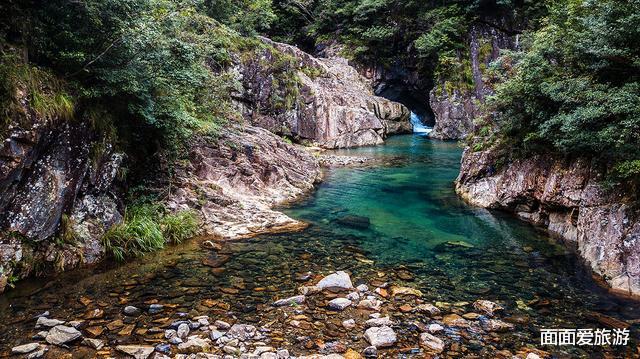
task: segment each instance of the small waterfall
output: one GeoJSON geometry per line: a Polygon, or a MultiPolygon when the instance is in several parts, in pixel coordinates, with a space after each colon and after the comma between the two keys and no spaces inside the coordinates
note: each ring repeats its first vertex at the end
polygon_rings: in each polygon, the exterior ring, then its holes
{"type": "Polygon", "coordinates": [[[431,132],[432,128],[425,126],[421,121],[419,117],[416,113],[412,112],[411,111],[410,118],[413,127],[413,131],[414,133],[425,134],[425,135],[431,132]]]}

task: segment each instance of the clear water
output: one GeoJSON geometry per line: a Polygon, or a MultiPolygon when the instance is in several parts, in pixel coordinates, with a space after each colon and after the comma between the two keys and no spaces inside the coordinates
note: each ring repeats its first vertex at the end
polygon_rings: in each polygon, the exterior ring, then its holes
{"type": "MultiPolygon", "coordinates": [[[[356,282],[379,280],[419,288],[428,303],[471,301],[481,298],[498,301],[506,307],[505,316],[524,318],[513,332],[505,333],[489,343],[486,338],[465,339],[448,331],[447,342],[458,341],[483,357],[493,357],[493,351],[505,349],[515,352],[524,346],[539,347],[539,328],[604,328],[595,317],[604,315],[631,322],[635,338],[640,315],[638,303],[613,297],[597,286],[572,254],[544,233],[506,214],[467,206],[454,194],[453,181],[458,173],[461,150],[456,143],[437,141],[418,135],[391,137],[384,146],[339,151],[343,154],[374,157],[376,164],[361,168],[342,168],[327,170],[325,180],[314,194],[285,211],[291,216],[308,221],[312,226],[299,233],[275,234],[229,243],[218,253],[200,249],[198,239],[122,265],[104,265],[92,271],[83,270],[64,274],[52,279],[36,279],[19,283],[19,287],[0,296],[0,355],[14,345],[27,343],[35,333],[33,316],[49,309],[52,317],[68,320],[81,319],[94,308],[102,308],[105,317],[87,321],[89,325],[102,325],[122,317],[122,307],[129,304],[144,307],[152,300],[173,306],[157,316],[142,316],[136,323],[136,329],[157,327],[163,318],[178,319],[181,312],[262,325],[283,320],[267,305],[274,300],[294,294],[301,283],[295,279],[301,273],[325,274],[337,270],[348,270],[356,282]],[[220,264],[215,270],[203,264],[203,260],[219,260],[220,264]],[[413,279],[406,281],[397,274],[409,271],[413,279]],[[79,302],[81,295],[92,300],[88,307],[79,302]],[[204,305],[208,299],[219,303],[212,307],[204,305]]],[[[351,347],[361,351],[367,344],[361,337],[354,342],[347,332],[336,333],[329,321],[318,319],[314,332],[287,334],[291,330],[273,323],[273,334],[285,338],[281,344],[297,355],[317,351],[292,338],[310,335],[313,339],[349,341],[351,347]]],[[[543,348],[561,357],[600,357],[604,349],[612,357],[631,357],[636,350],[630,346],[625,348],[553,347],[543,348]]],[[[146,343],[149,335],[135,334],[124,337],[106,330],[100,338],[117,343],[146,343]]],[[[396,349],[416,345],[416,334],[406,325],[398,329],[399,341],[396,349]]],[[[413,313],[399,314],[404,322],[427,321],[413,313]]]]}

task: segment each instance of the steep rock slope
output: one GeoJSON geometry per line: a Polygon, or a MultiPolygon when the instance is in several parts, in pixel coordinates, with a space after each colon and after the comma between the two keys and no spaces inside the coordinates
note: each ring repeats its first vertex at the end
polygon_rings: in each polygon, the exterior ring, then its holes
{"type": "Polygon", "coordinates": [[[480,107],[488,95],[493,94],[491,84],[486,81],[485,75],[487,66],[498,58],[501,49],[515,49],[518,41],[517,35],[506,33],[504,29],[499,29],[483,23],[478,23],[471,26],[468,35],[468,58],[460,58],[460,63],[467,68],[469,78],[454,80],[446,77],[439,80],[429,94],[429,102],[435,117],[435,126],[429,136],[439,139],[461,139],[470,134],[474,127],[473,121],[481,112],[480,107]]]}
{"type": "Polygon", "coordinates": [[[265,128],[275,133],[288,136],[302,142],[311,142],[325,148],[342,148],[381,144],[388,135],[412,132],[408,109],[403,105],[374,95],[370,83],[342,58],[316,58],[291,45],[274,42],[265,38],[261,38],[268,46],[251,57],[239,62],[237,69],[243,85],[243,92],[236,97],[244,104],[245,115],[253,125],[265,128]],[[272,65],[276,63],[274,51],[281,52],[295,63],[298,84],[293,85],[298,92],[297,99],[290,109],[278,110],[274,102],[277,84],[273,74],[278,70],[272,65]]]}
{"type": "Polygon", "coordinates": [[[461,171],[456,183],[456,191],[467,201],[475,205],[512,211],[522,218],[545,227],[577,250],[578,255],[617,292],[636,296],[640,296],[640,222],[638,212],[624,202],[624,198],[603,191],[599,184],[599,171],[590,162],[583,160],[566,161],[546,156],[539,156],[516,161],[496,171],[496,160],[491,152],[471,152],[468,148],[463,155],[461,171]]]}

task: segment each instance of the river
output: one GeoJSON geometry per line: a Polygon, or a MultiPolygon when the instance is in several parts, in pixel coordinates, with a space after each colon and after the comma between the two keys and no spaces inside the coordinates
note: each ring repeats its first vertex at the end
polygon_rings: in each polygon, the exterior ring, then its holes
{"type": "MultiPolygon", "coordinates": [[[[502,349],[514,353],[527,344],[539,348],[540,328],[599,328],[610,318],[632,321],[640,317],[637,303],[614,297],[598,286],[572,253],[542,232],[510,215],[467,206],[454,194],[453,181],[458,173],[461,150],[457,143],[432,140],[420,135],[393,136],[382,146],[336,151],[340,154],[372,157],[372,164],[362,167],[329,169],[315,193],[284,210],[288,215],[310,222],[310,227],[302,232],[269,235],[225,244],[218,253],[200,248],[201,238],[122,265],[105,264],[92,271],[75,271],[50,279],[30,279],[0,297],[0,330],[3,350],[25,342],[36,333],[34,316],[46,310],[56,319],[85,321],[82,327],[102,327],[104,332],[97,337],[110,343],[162,343],[163,337],[157,328],[181,317],[202,315],[268,327],[274,343],[297,355],[325,350],[319,343],[338,341],[359,351],[367,346],[359,331],[351,332],[340,327],[341,317],[323,311],[320,299],[297,314],[308,317],[309,325],[290,329],[291,319],[268,305],[274,300],[296,294],[296,289],[307,280],[304,273],[327,274],[337,270],[349,271],[355,284],[366,283],[372,288],[387,283],[415,288],[424,293],[421,302],[436,303],[445,311],[461,314],[474,311],[470,304],[479,299],[493,300],[506,308],[501,316],[516,327],[502,334],[446,329],[444,337],[447,345],[457,344],[451,357],[472,353],[492,357],[502,349]],[[142,308],[154,303],[166,305],[162,313],[135,318],[123,317],[122,310],[126,304],[142,308]],[[117,320],[125,321],[112,329],[107,326],[117,320]],[[132,323],[131,333],[121,331],[132,323]]],[[[399,310],[401,302],[389,299],[392,308],[382,310],[398,321],[399,346],[384,355],[392,356],[415,345],[416,321],[442,323],[409,311],[399,310]]],[[[602,347],[544,347],[559,356],[580,357],[603,352],[602,347]]],[[[620,357],[629,347],[616,347],[613,354],[620,357]]],[[[93,350],[76,349],[91,357],[93,350]]],[[[636,335],[636,323],[632,329],[632,337],[636,335]]]]}

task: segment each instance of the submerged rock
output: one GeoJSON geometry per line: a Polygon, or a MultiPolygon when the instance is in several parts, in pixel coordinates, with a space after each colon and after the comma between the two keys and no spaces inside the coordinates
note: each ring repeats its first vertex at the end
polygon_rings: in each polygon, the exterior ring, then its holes
{"type": "Polygon", "coordinates": [[[56,345],[62,345],[77,339],[81,337],[81,333],[76,329],[68,326],[59,325],[52,328],[48,333],[45,339],[48,343],[56,345]]]}
{"type": "Polygon", "coordinates": [[[361,216],[355,215],[345,215],[347,216],[340,217],[336,219],[337,223],[345,226],[354,228],[359,229],[366,229],[370,227],[370,221],[368,217],[361,216]]]}
{"type": "Polygon", "coordinates": [[[120,345],[116,346],[116,350],[131,356],[135,359],[146,359],[154,352],[155,348],[151,346],[135,345],[120,345]]]}
{"type": "Polygon", "coordinates": [[[63,321],[55,319],[51,319],[44,317],[39,317],[36,323],[36,324],[35,328],[50,327],[54,327],[65,323],[65,321],[63,321]]]}
{"type": "Polygon", "coordinates": [[[273,306],[280,307],[278,306],[283,306],[298,305],[304,303],[305,299],[305,295],[297,295],[299,296],[288,297],[290,298],[281,299],[273,303],[273,306]]]}
{"type": "Polygon", "coordinates": [[[372,327],[366,330],[364,336],[367,341],[373,346],[377,348],[388,347],[392,346],[396,343],[397,339],[396,334],[393,329],[387,326],[380,327],[372,327]]]}
{"type": "Polygon", "coordinates": [[[420,336],[421,345],[428,349],[430,352],[437,353],[441,353],[444,349],[445,344],[441,339],[432,335],[428,333],[422,333],[420,336]]]}
{"type": "Polygon", "coordinates": [[[478,300],[473,303],[473,307],[477,310],[487,315],[488,316],[493,316],[494,312],[503,310],[504,308],[497,304],[493,302],[486,300],[478,300]]]}

